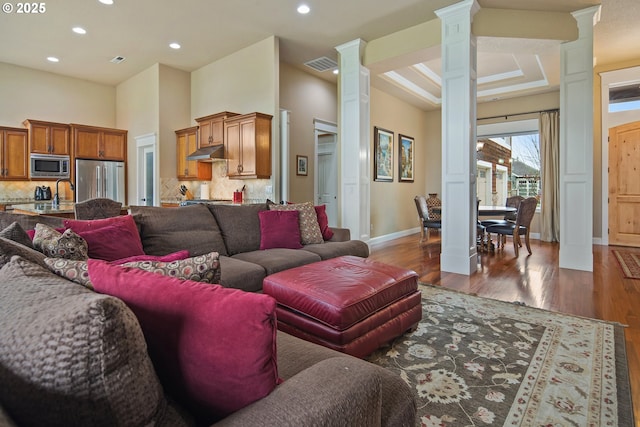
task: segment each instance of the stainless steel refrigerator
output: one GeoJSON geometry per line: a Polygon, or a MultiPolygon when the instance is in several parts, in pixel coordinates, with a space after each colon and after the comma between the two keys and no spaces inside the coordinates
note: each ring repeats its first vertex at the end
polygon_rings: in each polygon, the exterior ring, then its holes
{"type": "Polygon", "coordinates": [[[76,159],[75,170],[75,202],[80,202],[94,198],[108,198],[125,204],[125,166],[124,162],[112,161],[88,160],[76,159]]]}

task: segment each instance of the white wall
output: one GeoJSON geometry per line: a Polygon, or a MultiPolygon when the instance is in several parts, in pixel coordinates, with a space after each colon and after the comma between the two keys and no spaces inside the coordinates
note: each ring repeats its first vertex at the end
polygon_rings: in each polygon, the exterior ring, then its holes
{"type": "Polygon", "coordinates": [[[4,63],[0,63],[0,125],[16,127],[22,127],[22,122],[26,119],[33,119],[65,123],[77,123],[108,127],[114,127],[116,123],[116,96],[114,87],[90,82],[82,80],[4,63]]]}

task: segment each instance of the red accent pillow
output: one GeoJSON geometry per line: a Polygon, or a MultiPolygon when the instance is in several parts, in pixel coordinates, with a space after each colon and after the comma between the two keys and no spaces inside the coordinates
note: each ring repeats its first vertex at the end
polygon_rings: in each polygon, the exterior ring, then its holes
{"type": "Polygon", "coordinates": [[[318,221],[323,238],[325,241],[329,240],[333,237],[334,233],[330,228],[328,224],[328,217],[326,213],[326,205],[314,206],[316,212],[318,221]]]}
{"type": "Polygon", "coordinates": [[[130,257],[118,259],[111,262],[113,264],[119,265],[130,262],[149,261],[171,262],[174,261],[183,260],[190,257],[189,250],[183,250],[175,252],[169,254],[160,256],[152,255],[135,255],[130,257]]]}
{"type": "Polygon", "coordinates": [[[268,295],[253,293],[159,275],[141,270],[117,266],[103,261],[88,259],[89,275],[96,291],[115,296],[123,300],[135,314],[142,328],[152,360],[165,387],[207,425],[269,394],[279,382],[276,355],[276,301],[268,295]]]}
{"type": "Polygon", "coordinates": [[[260,223],[260,230],[261,234],[260,249],[282,248],[297,249],[302,248],[299,221],[299,212],[295,210],[289,211],[266,210],[258,212],[260,223]]]}
{"type": "Polygon", "coordinates": [[[65,227],[70,228],[86,240],[88,245],[88,256],[91,258],[113,261],[132,256],[145,255],[140,236],[134,220],[131,215],[123,215],[115,217],[95,220],[64,220],[65,227]]]}

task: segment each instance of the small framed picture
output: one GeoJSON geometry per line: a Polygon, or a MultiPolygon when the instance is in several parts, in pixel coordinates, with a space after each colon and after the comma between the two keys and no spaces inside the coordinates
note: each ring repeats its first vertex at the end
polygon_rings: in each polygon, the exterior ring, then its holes
{"type": "Polygon", "coordinates": [[[393,158],[394,148],[393,149],[394,132],[389,131],[375,126],[374,131],[374,181],[389,182],[393,182],[393,158]]]}
{"type": "Polygon", "coordinates": [[[405,135],[399,134],[399,164],[399,182],[414,182],[414,138],[405,135]]]}
{"type": "Polygon", "coordinates": [[[296,155],[296,175],[301,176],[307,176],[308,174],[308,156],[296,155]]]}

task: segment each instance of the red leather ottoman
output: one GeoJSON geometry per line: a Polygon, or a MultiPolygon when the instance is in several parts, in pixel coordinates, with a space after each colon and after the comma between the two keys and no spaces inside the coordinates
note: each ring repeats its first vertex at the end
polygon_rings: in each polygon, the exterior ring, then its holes
{"type": "Polygon", "coordinates": [[[364,357],[391,340],[416,327],[422,316],[421,295],[417,288],[417,274],[412,271],[354,256],[345,256],[309,264],[270,275],[263,280],[263,292],[274,297],[278,303],[277,310],[278,328],[282,331],[306,340],[358,357],[364,357]]]}

